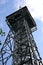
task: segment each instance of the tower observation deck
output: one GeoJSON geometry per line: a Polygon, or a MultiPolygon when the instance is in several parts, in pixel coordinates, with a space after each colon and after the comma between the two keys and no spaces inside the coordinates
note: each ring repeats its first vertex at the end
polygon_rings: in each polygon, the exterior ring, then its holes
{"type": "MultiPolygon", "coordinates": [[[[12,65],[42,65],[42,60],[38,51],[38,49],[34,40],[32,33],[33,32],[37,30],[36,24],[33,18],[28,10],[26,6],[13,13],[6,17],[6,21],[8,25],[10,28],[11,32],[9,32],[9,33],[6,40],[5,41],[5,42],[1,49],[2,58],[0,57],[2,59],[2,63],[3,65],[7,65],[8,58],[9,59],[12,55],[12,65]],[[5,46],[6,47],[7,46],[7,44],[10,49],[10,51],[11,51],[9,55],[11,56],[7,57],[6,56],[6,60],[5,62],[3,58],[4,58],[3,50],[4,48],[6,52],[5,46]],[[9,43],[11,42],[10,37],[11,38],[13,39],[13,43],[9,43]],[[12,48],[12,44],[13,46],[13,51],[12,48]],[[12,31],[12,35],[11,33],[12,31]],[[10,41],[8,41],[9,39],[10,41]],[[7,41],[7,42],[6,43],[6,41],[7,41]],[[9,45],[10,45],[11,46],[9,46],[9,45]]],[[[6,54],[6,53],[5,52],[5,54],[6,54]]]]}

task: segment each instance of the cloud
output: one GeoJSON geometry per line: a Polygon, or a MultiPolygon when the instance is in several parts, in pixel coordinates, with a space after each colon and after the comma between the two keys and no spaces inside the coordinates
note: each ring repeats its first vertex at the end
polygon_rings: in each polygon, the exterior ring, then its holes
{"type": "Polygon", "coordinates": [[[43,0],[25,0],[25,2],[32,15],[34,18],[39,18],[42,22],[43,20],[43,0]]]}
{"type": "Polygon", "coordinates": [[[42,35],[43,33],[43,26],[41,29],[42,35]]]}
{"type": "Polygon", "coordinates": [[[22,0],[17,1],[19,0],[14,0],[13,4],[14,2],[14,8],[15,6],[18,10],[19,6],[23,7],[22,6],[26,5],[28,8],[30,12],[34,19],[35,18],[36,19],[37,18],[41,20],[43,23],[43,0],[26,0],[20,1],[22,0]]]}
{"type": "Polygon", "coordinates": [[[0,0],[0,4],[5,4],[6,2],[6,0],[0,0]]]}
{"type": "Polygon", "coordinates": [[[21,7],[25,6],[25,0],[21,1],[23,0],[14,0],[13,3],[13,7],[16,8],[17,11],[21,5],[21,7]]]}
{"type": "Polygon", "coordinates": [[[43,22],[43,17],[41,17],[41,22],[43,22]]]}

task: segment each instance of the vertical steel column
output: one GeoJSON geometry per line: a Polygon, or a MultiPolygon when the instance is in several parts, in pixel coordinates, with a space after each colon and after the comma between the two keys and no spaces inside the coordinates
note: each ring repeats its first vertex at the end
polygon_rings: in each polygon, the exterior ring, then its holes
{"type": "Polygon", "coordinates": [[[18,21],[18,27],[17,30],[19,30],[15,33],[15,39],[14,40],[15,40],[15,46],[14,46],[14,58],[13,58],[13,65],[21,65],[22,64],[22,65],[24,64],[27,65],[27,64],[30,64],[33,65],[33,62],[32,59],[33,57],[32,57],[32,53],[34,53],[34,57],[36,59],[37,58],[33,48],[32,43],[35,44],[32,42],[32,39],[30,35],[32,34],[30,28],[28,27],[27,21],[23,18],[22,20],[18,21]],[[25,38],[23,39],[23,37],[25,38]],[[24,49],[23,47],[25,47],[24,49]],[[29,51],[27,52],[27,51],[29,51]],[[20,23],[21,22],[21,23],[20,23]],[[25,37],[24,36],[25,36],[25,37]],[[31,61],[31,62],[30,61],[31,61]],[[30,62],[30,63],[29,63],[30,62]]]}

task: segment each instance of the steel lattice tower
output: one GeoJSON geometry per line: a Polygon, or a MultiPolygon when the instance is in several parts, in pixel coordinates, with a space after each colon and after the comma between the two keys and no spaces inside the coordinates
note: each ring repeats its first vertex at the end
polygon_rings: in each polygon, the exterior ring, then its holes
{"type": "Polygon", "coordinates": [[[7,65],[7,62],[11,56],[12,58],[12,65],[42,65],[42,60],[38,51],[38,49],[34,40],[32,33],[33,32],[37,29],[36,24],[34,20],[30,14],[26,6],[24,7],[12,14],[6,17],[8,26],[10,27],[11,31],[9,32],[4,44],[3,45],[0,52],[0,61],[2,61],[2,65],[7,65]],[[7,56],[6,57],[6,55],[7,55],[7,56]]]}

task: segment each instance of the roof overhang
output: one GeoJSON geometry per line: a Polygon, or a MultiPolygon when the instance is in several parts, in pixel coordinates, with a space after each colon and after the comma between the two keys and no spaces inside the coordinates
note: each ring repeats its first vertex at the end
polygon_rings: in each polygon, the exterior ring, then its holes
{"type": "Polygon", "coordinates": [[[36,30],[37,30],[36,24],[33,18],[28,10],[26,6],[22,8],[11,14],[6,17],[7,23],[8,24],[10,28],[12,28],[12,24],[16,24],[14,23],[16,22],[22,18],[24,17],[26,20],[28,24],[28,25],[32,32],[36,30]]]}

